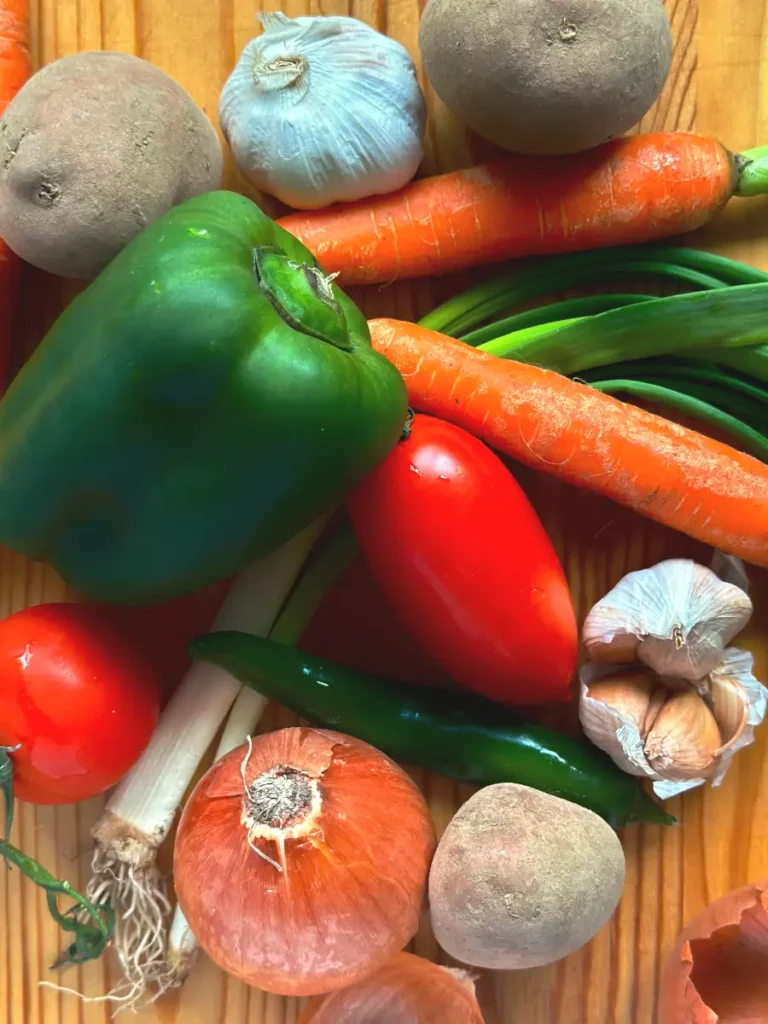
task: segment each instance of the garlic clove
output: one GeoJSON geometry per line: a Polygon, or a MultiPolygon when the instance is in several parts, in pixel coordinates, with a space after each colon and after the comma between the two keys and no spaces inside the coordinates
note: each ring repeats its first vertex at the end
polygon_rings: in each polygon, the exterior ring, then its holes
{"type": "Polygon", "coordinates": [[[737,680],[721,675],[713,675],[710,681],[714,716],[719,726],[724,748],[738,740],[746,727],[749,709],[749,702],[745,689],[737,680]]]}
{"type": "Polygon", "coordinates": [[[752,603],[742,587],[721,580],[712,570],[686,559],[670,559],[649,568],[628,574],[589,611],[583,629],[583,639],[590,658],[601,662],[639,660],[659,675],[694,681],[701,679],[715,669],[722,659],[726,644],[744,627],[752,612],[752,603]]]}
{"type": "Polygon", "coordinates": [[[665,687],[657,683],[652,694],[643,725],[642,732],[643,737],[646,738],[653,727],[660,712],[666,703],[669,697],[669,692],[665,687]]]}
{"type": "Polygon", "coordinates": [[[580,669],[581,689],[579,716],[583,730],[592,743],[607,753],[620,768],[629,774],[644,777],[657,777],[644,756],[644,727],[654,702],[654,680],[649,672],[627,670],[619,666],[602,666],[587,664],[580,669]]]}
{"type": "Polygon", "coordinates": [[[732,680],[741,686],[746,695],[748,707],[746,725],[742,731],[725,744],[718,762],[716,773],[712,778],[712,786],[720,786],[735,756],[740,750],[754,743],[754,729],[764,721],[768,707],[768,690],[756,678],[753,673],[754,659],[750,652],[736,648],[727,648],[722,662],[710,676],[713,692],[717,688],[719,680],[724,678],[732,680]]]}
{"type": "Polygon", "coordinates": [[[649,672],[632,669],[597,681],[588,686],[587,693],[588,697],[608,705],[624,717],[630,719],[637,727],[641,735],[645,735],[645,723],[648,716],[656,685],[654,678],[649,672]]]}
{"type": "Polygon", "coordinates": [[[689,691],[672,694],[660,710],[645,742],[645,754],[651,768],[668,781],[682,781],[706,778],[716,769],[722,741],[720,730],[712,712],[697,693],[689,691]]]}
{"type": "Polygon", "coordinates": [[[719,786],[726,775],[735,753],[754,742],[754,730],[764,719],[768,710],[768,691],[752,674],[754,658],[748,651],[727,647],[721,664],[705,679],[697,681],[707,697],[707,702],[688,684],[677,690],[665,687],[674,680],[659,680],[651,673],[639,666],[586,663],[580,670],[581,690],[580,717],[585,733],[592,742],[609,754],[617,765],[629,774],[652,778],[655,795],[663,801],[710,781],[713,786],[719,786]],[[744,706],[737,703],[742,695],[746,703],[746,723],[744,719],[744,706]]]}

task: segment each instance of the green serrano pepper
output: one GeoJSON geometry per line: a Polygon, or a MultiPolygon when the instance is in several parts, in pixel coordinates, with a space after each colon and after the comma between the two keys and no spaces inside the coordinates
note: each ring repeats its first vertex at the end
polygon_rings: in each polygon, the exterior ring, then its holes
{"type": "Polygon", "coordinates": [[[536,788],[590,808],[616,828],[633,821],[672,825],[675,821],[643,789],[638,780],[624,773],[596,747],[523,719],[507,709],[476,695],[429,687],[410,686],[368,676],[305,654],[298,649],[245,633],[221,631],[197,638],[188,649],[194,658],[216,664],[269,699],[276,700],[308,720],[367,741],[396,760],[470,783],[516,782],[536,788]]]}

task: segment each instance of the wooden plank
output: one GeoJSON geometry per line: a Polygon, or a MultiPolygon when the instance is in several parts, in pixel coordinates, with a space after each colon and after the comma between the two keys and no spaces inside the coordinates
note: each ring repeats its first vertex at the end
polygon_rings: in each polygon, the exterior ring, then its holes
{"type": "MultiPolygon", "coordinates": [[[[628,828],[622,836],[629,864],[626,891],[616,916],[591,945],[565,961],[540,970],[480,977],[479,986],[489,1024],[653,1024],[659,968],[684,919],[730,888],[764,875],[768,858],[768,819],[760,812],[768,799],[768,730],[763,729],[755,746],[740,756],[722,789],[693,792],[670,806],[684,824],[678,829],[628,828]]],[[[289,14],[352,14],[389,33],[416,55],[418,20],[424,0],[264,0],[258,5],[242,0],[32,0],[33,54],[38,64],[81,49],[102,48],[139,53],[179,79],[215,121],[222,82],[255,29],[254,11],[283,9],[289,14]]],[[[768,140],[768,103],[762,86],[768,46],[768,0],[667,0],[676,41],[673,71],[661,99],[640,125],[643,130],[698,127],[738,150],[768,140]]],[[[611,504],[527,472],[519,473],[549,529],[566,566],[580,617],[624,573],[672,554],[696,554],[696,546],[611,504]]],[[[107,1024],[113,1008],[40,988],[62,939],[47,919],[43,898],[13,872],[0,872],[0,1024],[107,1024]]],[[[245,988],[202,960],[183,990],[132,1018],[139,1024],[294,1024],[301,1004],[245,988]]],[[[80,885],[87,879],[89,830],[104,801],[95,800],[74,808],[20,808],[14,834],[16,841],[80,885]]],[[[690,240],[768,269],[767,199],[732,203],[715,224],[690,240]]],[[[424,82],[431,113],[424,173],[466,165],[490,152],[488,147],[463,132],[424,82]]],[[[0,617],[29,604],[65,596],[56,574],[0,551],[0,617]]],[[[418,316],[459,283],[451,279],[355,293],[369,315],[418,316]]],[[[78,287],[30,272],[26,284],[28,314],[19,347],[20,359],[78,287]]],[[[754,573],[758,613],[747,634],[747,645],[756,653],[758,675],[768,679],[768,573],[754,573]]],[[[417,772],[441,832],[468,789],[417,772]]],[[[115,978],[114,965],[104,962],[73,971],[59,979],[91,998],[99,998],[115,978]]],[[[426,922],[412,947],[424,956],[442,957],[426,922]]],[[[269,725],[288,724],[292,716],[270,709],[269,725]]],[[[227,185],[245,187],[228,161],[227,185]]]]}

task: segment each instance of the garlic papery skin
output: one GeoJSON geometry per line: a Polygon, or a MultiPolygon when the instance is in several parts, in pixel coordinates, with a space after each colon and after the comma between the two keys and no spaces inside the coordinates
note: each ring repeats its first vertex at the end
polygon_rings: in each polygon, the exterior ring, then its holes
{"type": "Polygon", "coordinates": [[[583,629],[583,640],[591,660],[615,663],[641,661],[659,675],[687,681],[700,680],[714,670],[722,660],[726,645],[744,628],[752,613],[752,602],[742,587],[724,581],[708,568],[686,559],[669,559],[652,567],[628,574],[588,612],[583,629]]]}
{"type": "Polygon", "coordinates": [[[768,691],[753,675],[753,655],[739,648],[727,648],[721,663],[697,688],[669,689],[652,673],[640,666],[587,663],[580,670],[581,694],[579,714],[584,732],[593,743],[608,753],[617,765],[629,774],[652,779],[655,796],[665,800],[710,781],[715,787],[721,784],[736,753],[754,741],[754,730],[764,720],[768,706],[768,691]],[[700,692],[708,693],[711,706],[701,697],[700,692]]]}
{"type": "Polygon", "coordinates": [[[339,16],[290,18],[277,12],[259,14],[265,32],[248,43],[222,91],[219,108],[220,124],[241,173],[258,188],[297,209],[311,209],[389,192],[404,186],[415,174],[423,154],[422,142],[426,124],[426,105],[411,57],[401,45],[355,18],[339,16]]]}

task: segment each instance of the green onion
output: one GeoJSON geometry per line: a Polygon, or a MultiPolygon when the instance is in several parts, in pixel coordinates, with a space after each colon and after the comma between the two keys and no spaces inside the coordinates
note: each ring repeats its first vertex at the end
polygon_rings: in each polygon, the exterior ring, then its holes
{"type": "Polygon", "coordinates": [[[714,360],[760,381],[768,383],[768,345],[762,344],[750,347],[735,349],[723,349],[711,351],[694,352],[690,353],[697,357],[714,360]]]}
{"type": "Polygon", "coordinates": [[[601,380],[609,380],[617,377],[644,380],[683,390],[688,394],[708,402],[746,422],[750,422],[759,430],[768,429],[768,389],[758,381],[734,374],[726,368],[713,364],[671,357],[664,360],[634,360],[586,371],[583,377],[590,383],[601,380]]]}
{"type": "Polygon", "coordinates": [[[419,322],[422,326],[454,336],[462,336],[502,312],[549,294],[575,287],[621,277],[639,276],[645,274],[686,281],[705,289],[768,282],[768,274],[724,257],[684,247],[644,246],[629,246],[617,248],[603,249],[531,261],[521,265],[514,270],[454,297],[431,312],[419,322]]]}
{"type": "Polygon", "coordinates": [[[596,383],[617,378],[634,380],[679,392],[712,406],[724,413],[734,417],[747,426],[765,436],[766,419],[765,412],[766,407],[747,402],[729,390],[724,381],[722,387],[703,384],[694,380],[674,376],[668,377],[661,374],[640,375],[629,372],[623,373],[621,363],[613,368],[617,371],[590,383],[596,383]]]}
{"type": "Polygon", "coordinates": [[[768,438],[744,423],[736,417],[724,412],[707,402],[683,392],[651,382],[628,379],[616,379],[597,382],[591,385],[602,392],[613,395],[627,393],[639,398],[679,410],[690,416],[723,430],[739,441],[745,450],[768,463],[768,438]]]}
{"type": "Polygon", "coordinates": [[[461,336],[461,340],[473,346],[480,345],[499,336],[532,327],[537,327],[564,319],[579,318],[646,301],[651,301],[658,296],[607,293],[573,298],[526,310],[461,336]]]}
{"type": "Polygon", "coordinates": [[[727,348],[756,345],[768,340],[768,284],[762,283],[666,297],[604,313],[562,326],[535,339],[518,339],[514,333],[484,344],[481,348],[494,354],[546,366],[568,375],[598,366],[621,361],[629,355],[636,357],[658,356],[670,352],[707,351],[711,359],[711,349],[721,346],[727,348]]]}

